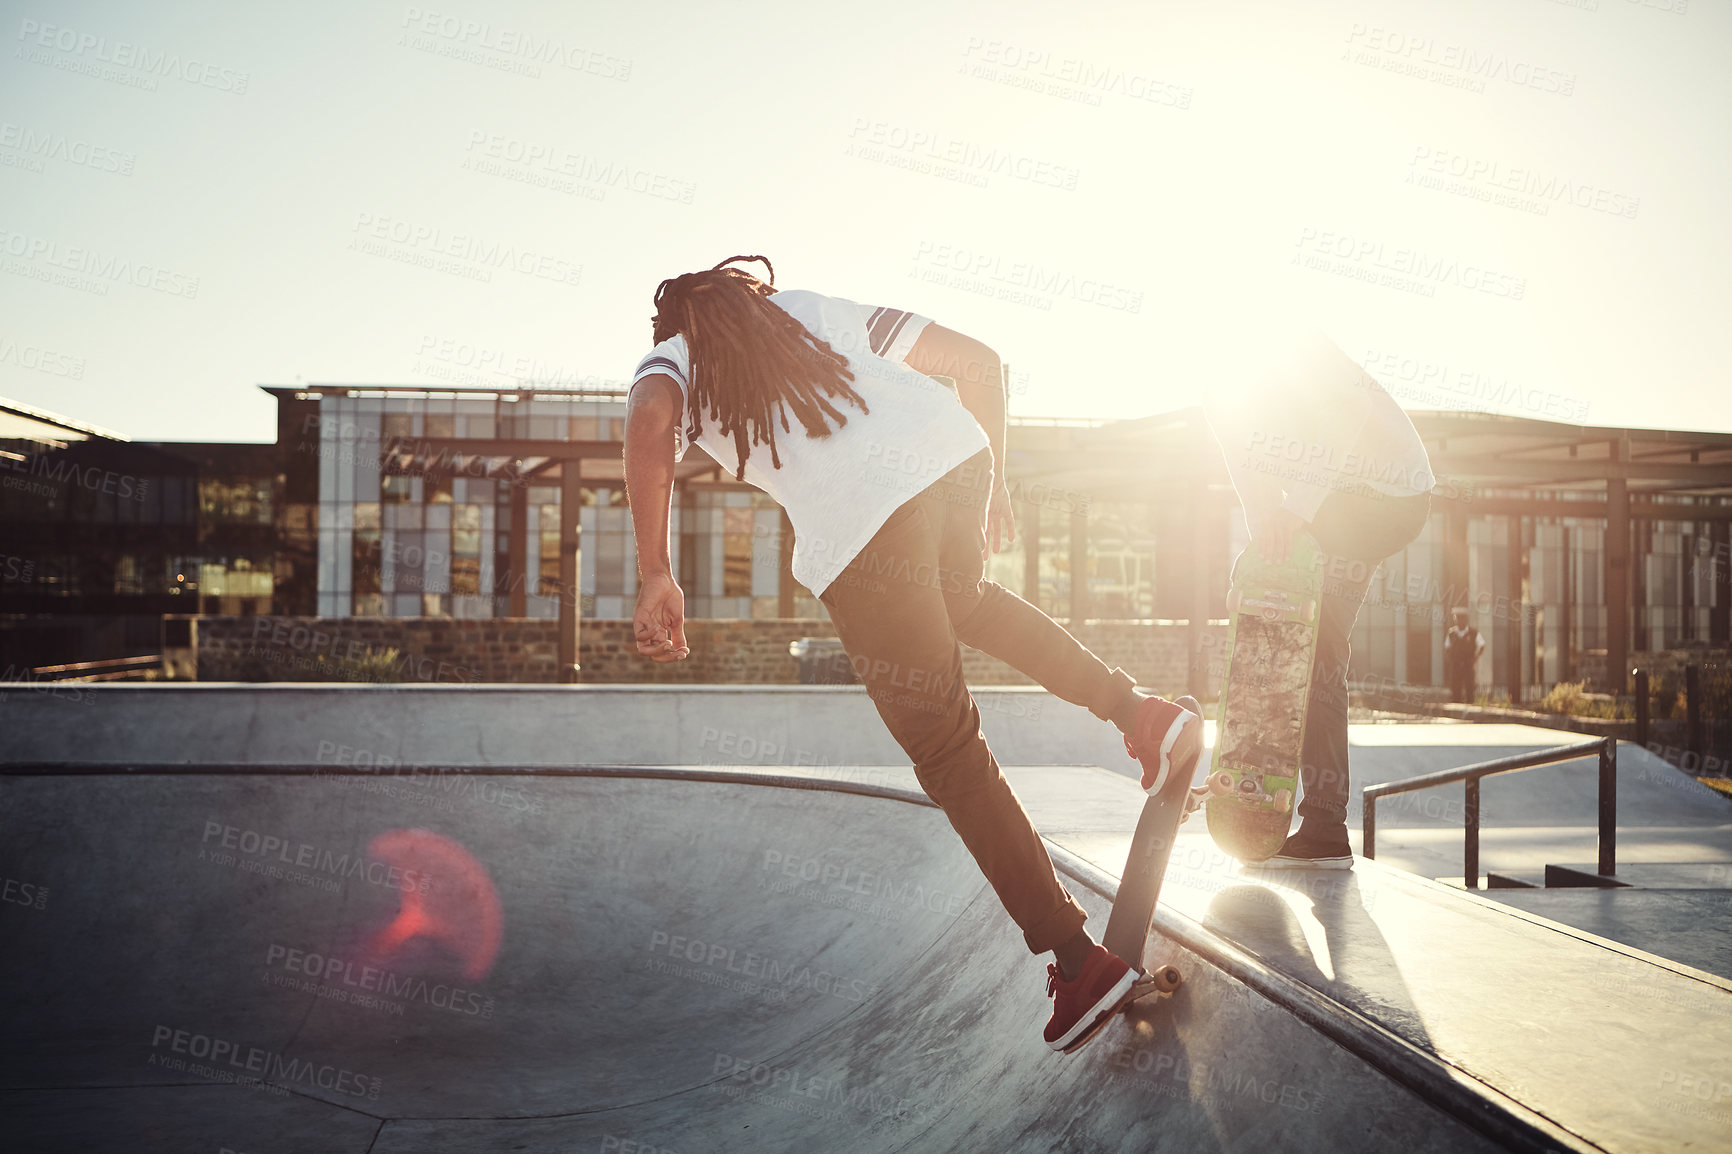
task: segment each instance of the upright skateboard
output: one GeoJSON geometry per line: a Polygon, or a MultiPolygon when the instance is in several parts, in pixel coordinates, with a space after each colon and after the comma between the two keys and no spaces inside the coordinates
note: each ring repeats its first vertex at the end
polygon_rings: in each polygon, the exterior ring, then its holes
{"type": "MultiPolygon", "coordinates": [[[[1166,965],[1144,970],[1145,945],[1179,825],[1197,807],[1205,790],[1192,790],[1187,776],[1174,773],[1162,790],[1144,803],[1102,942],[1107,949],[1142,974],[1123,1005],[1153,994],[1171,994],[1183,981],[1177,967],[1166,965]]],[[[1075,1040],[1066,1052],[1079,1047],[1110,1020],[1110,1016],[1100,1021],[1094,1029],[1075,1040]]],[[[1178,703],[1201,717],[1201,708],[1193,698],[1178,698],[1178,703]]]]}
{"type": "Polygon", "coordinates": [[[1207,789],[1207,825],[1212,838],[1225,852],[1247,863],[1266,860],[1279,850],[1287,835],[1299,780],[1308,701],[1319,626],[1322,591],[1322,562],[1315,541],[1303,531],[1295,533],[1291,558],[1278,564],[1264,561],[1254,542],[1236,561],[1228,601],[1230,620],[1220,722],[1207,789]]]}

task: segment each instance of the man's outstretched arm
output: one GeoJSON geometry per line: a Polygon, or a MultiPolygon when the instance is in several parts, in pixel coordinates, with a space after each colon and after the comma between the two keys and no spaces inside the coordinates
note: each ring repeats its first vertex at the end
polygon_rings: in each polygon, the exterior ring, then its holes
{"type": "Polygon", "coordinates": [[[683,659],[690,653],[683,630],[683,594],[671,571],[669,535],[671,499],[674,479],[676,426],[682,411],[682,394],[675,380],[663,373],[639,379],[629,393],[623,453],[626,484],[638,555],[639,580],[633,630],[639,654],[661,663],[683,659]]]}
{"type": "Polygon", "coordinates": [[[905,360],[908,367],[928,376],[945,376],[955,381],[959,399],[988,436],[996,480],[986,519],[986,539],[993,553],[1015,541],[1015,526],[1006,480],[1006,437],[1007,405],[1002,363],[997,353],[981,341],[934,323],[925,327],[905,360]]]}

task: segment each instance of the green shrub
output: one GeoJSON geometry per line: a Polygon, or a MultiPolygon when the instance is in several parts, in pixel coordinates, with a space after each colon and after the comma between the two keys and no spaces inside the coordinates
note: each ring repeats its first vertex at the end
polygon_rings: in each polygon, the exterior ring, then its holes
{"type": "Polygon", "coordinates": [[[239,680],[272,682],[351,683],[395,683],[403,680],[400,652],[393,647],[351,658],[316,654],[309,659],[297,654],[294,660],[273,662],[254,655],[243,661],[239,673],[239,680]]]}
{"type": "Polygon", "coordinates": [[[1621,720],[1633,717],[1633,706],[1609,695],[1587,693],[1585,681],[1556,683],[1536,705],[1537,711],[1572,716],[1610,720],[1621,720]]]}
{"type": "Polygon", "coordinates": [[[1586,693],[1586,682],[1560,682],[1554,685],[1537,704],[1538,711],[1560,714],[1573,714],[1582,706],[1586,693]]]}

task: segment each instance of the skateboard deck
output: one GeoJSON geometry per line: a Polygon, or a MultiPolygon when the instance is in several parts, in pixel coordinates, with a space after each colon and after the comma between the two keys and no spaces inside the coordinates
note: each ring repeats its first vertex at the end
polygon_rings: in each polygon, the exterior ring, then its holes
{"type": "Polygon", "coordinates": [[[1292,556],[1281,564],[1264,561],[1254,542],[1236,562],[1228,604],[1230,620],[1218,735],[1207,785],[1211,793],[1206,803],[1207,827],[1215,842],[1228,854],[1246,863],[1266,860],[1279,850],[1288,833],[1299,782],[1308,701],[1322,604],[1322,559],[1315,541],[1304,531],[1294,534],[1292,556]]]}
{"type": "Polygon", "coordinates": [[[1144,802],[1102,942],[1108,950],[1141,972],[1145,945],[1176,834],[1191,801],[1188,781],[1179,780],[1176,773],[1161,792],[1144,802]]]}
{"type": "MultiPolygon", "coordinates": [[[[1205,790],[1192,790],[1188,776],[1175,773],[1159,794],[1149,797],[1143,806],[1101,944],[1129,964],[1141,975],[1119,1008],[1123,1008],[1151,994],[1171,994],[1182,982],[1181,972],[1170,964],[1144,969],[1145,947],[1153,916],[1179,826],[1198,805],[1205,790]]],[[[1109,1015],[1065,1049],[1069,1053],[1083,1044],[1111,1019],[1109,1015]]],[[[1192,698],[1179,699],[1201,718],[1201,709],[1192,698]]]]}

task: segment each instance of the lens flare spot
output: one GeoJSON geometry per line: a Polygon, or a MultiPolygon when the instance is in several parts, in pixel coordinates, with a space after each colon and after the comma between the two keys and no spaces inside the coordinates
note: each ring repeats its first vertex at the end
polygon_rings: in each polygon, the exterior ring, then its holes
{"type": "Polygon", "coordinates": [[[503,937],[503,913],[498,893],[486,868],[459,843],[425,829],[397,829],[378,834],[368,846],[368,855],[400,871],[399,908],[394,918],[370,941],[369,952],[388,961],[424,942],[455,958],[465,978],[472,981],[485,977],[495,962],[503,937]]]}

